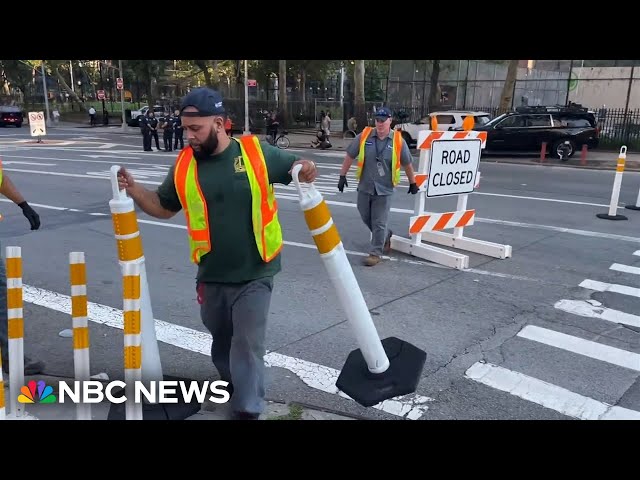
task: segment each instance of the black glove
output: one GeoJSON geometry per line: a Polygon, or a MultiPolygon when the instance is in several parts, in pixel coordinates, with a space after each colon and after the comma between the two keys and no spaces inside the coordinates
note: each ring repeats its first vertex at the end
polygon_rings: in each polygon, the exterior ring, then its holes
{"type": "Polygon", "coordinates": [[[409,189],[407,193],[416,194],[419,192],[417,185],[415,182],[410,184],[409,189]]]}
{"type": "Polygon", "coordinates": [[[345,175],[340,175],[339,183],[338,184],[338,188],[340,192],[343,192],[345,186],[348,187],[347,180],[345,175]]]}
{"type": "Polygon", "coordinates": [[[39,216],[26,201],[24,201],[17,205],[22,209],[24,216],[28,219],[31,226],[31,230],[37,230],[40,226],[40,220],[39,216]]]}

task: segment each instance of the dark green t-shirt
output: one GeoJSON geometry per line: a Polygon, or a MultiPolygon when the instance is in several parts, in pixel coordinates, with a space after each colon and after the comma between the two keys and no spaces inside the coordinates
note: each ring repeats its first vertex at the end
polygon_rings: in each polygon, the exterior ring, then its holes
{"type": "MultiPolygon", "coordinates": [[[[280,254],[267,264],[261,258],[256,245],[252,224],[252,207],[250,185],[242,159],[241,149],[237,141],[232,140],[229,146],[219,154],[197,161],[199,183],[207,204],[211,241],[211,251],[202,257],[197,271],[197,280],[203,282],[241,283],[255,279],[275,275],[281,269],[280,254]]],[[[260,142],[265,159],[270,183],[288,184],[293,180],[289,172],[292,165],[300,157],[272,146],[265,142],[260,142]]],[[[174,164],[157,191],[162,206],[166,209],[177,212],[182,208],[174,184],[174,164]]]]}

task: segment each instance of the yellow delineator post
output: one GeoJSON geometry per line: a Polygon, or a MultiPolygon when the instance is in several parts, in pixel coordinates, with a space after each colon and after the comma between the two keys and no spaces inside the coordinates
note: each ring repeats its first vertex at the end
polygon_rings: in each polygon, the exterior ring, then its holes
{"type": "Polygon", "coordinates": [[[412,345],[394,337],[387,338],[381,342],[360,288],[348,259],[341,239],[328,207],[319,191],[311,183],[307,192],[303,192],[298,177],[302,165],[297,165],[293,168],[292,176],[299,194],[301,207],[307,225],[353,331],[360,348],[350,353],[336,382],[336,387],[364,406],[373,406],[387,399],[415,392],[426,358],[426,353],[412,345]]]}
{"type": "Polygon", "coordinates": [[[2,359],[1,351],[0,347],[0,420],[6,420],[5,399],[3,375],[2,364],[1,357],[2,359]]]}
{"type": "MultiPolygon", "coordinates": [[[[80,385],[84,385],[82,382],[90,380],[90,370],[88,314],[87,288],[86,285],[86,268],[84,252],[71,252],[69,255],[71,294],[71,309],[73,336],[74,360],[74,366],[75,380],[81,382],[80,385]]],[[[85,404],[81,402],[77,404],[76,415],[77,420],[91,420],[91,404],[85,404]]]]}
{"type": "Polygon", "coordinates": [[[143,403],[135,403],[135,382],[142,381],[141,322],[141,266],[136,263],[126,263],[123,269],[123,305],[124,327],[124,348],[125,388],[126,401],[125,408],[125,420],[143,420],[143,403]]]}
{"type": "Polygon", "coordinates": [[[21,388],[24,384],[24,345],[23,341],[24,333],[23,308],[22,264],[21,255],[21,247],[9,246],[5,248],[6,266],[7,288],[8,345],[8,349],[10,385],[10,413],[16,417],[24,416],[25,409],[24,404],[18,402],[17,399],[21,388]]]}
{"type": "Polygon", "coordinates": [[[604,214],[596,214],[596,217],[603,219],[616,220],[627,220],[628,218],[623,215],[617,214],[618,204],[621,185],[625,164],[627,148],[626,146],[622,146],[618,157],[611,199],[608,213],[604,214]]]}
{"type": "Polygon", "coordinates": [[[155,322],[152,310],[145,266],[145,258],[133,200],[127,196],[125,190],[119,191],[117,176],[120,166],[114,164],[111,168],[111,179],[113,198],[109,203],[112,215],[115,236],[117,243],[119,261],[124,273],[124,266],[131,264],[136,264],[140,266],[141,304],[141,317],[142,381],[146,384],[150,381],[163,381],[163,375],[155,329],[155,322]]]}

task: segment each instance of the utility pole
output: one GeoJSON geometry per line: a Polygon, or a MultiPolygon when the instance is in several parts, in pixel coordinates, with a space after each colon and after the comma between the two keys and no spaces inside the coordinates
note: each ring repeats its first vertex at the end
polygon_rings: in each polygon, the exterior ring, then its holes
{"type": "Polygon", "coordinates": [[[122,80],[122,88],[120,91],[121,102],[122,116],[122,127],[121,125],[122,130],[126,130],[126,122],[124,104],[124,78],[123,71],[122,60],[119,60],[119,69],[120,77],[122,80]]]}
{"type": "Polygon", "coordinates": [[[244,60],[244,85],[245,107],[245,125],[243,135],[250,135],[249,120],[249,112],[248,89],[248,77],[247,64],[247,60],[244,60]]]}
{"type": "Polygon", "coordinates": [[[71,59],[69,62],[70,66],[70,78],[72,91],[75,92],[75,89],[73,75],[73,67],[71,59]]]}
{"type": "Polygon", "coordinates": [[[45,104],[46,114],[45,119],[45,123],[46,127],[50,127],[50,117],[49,110],[48,95],[46,83],[46,77],[44,65],[45,60],[42,60],[41,68],[43,81],[43,88],[45,104]]]}

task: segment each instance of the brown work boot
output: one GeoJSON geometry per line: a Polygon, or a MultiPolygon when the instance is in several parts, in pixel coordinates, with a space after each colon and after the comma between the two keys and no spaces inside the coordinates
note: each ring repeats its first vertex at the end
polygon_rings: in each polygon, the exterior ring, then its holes
{"type": "Polygon", "coordinates": [[[366,266],[374,266],[378,264],[381,260],[380,256],[370,254],[368,257],[364,258],[363,263],[366,266]]]}

